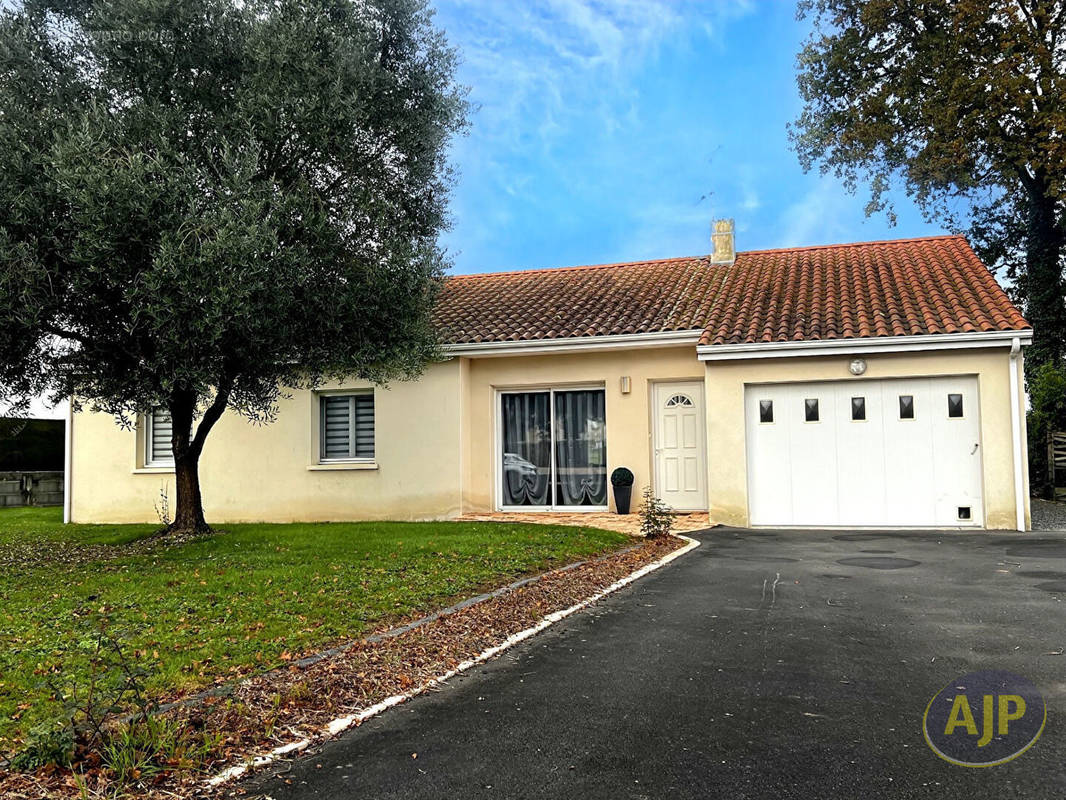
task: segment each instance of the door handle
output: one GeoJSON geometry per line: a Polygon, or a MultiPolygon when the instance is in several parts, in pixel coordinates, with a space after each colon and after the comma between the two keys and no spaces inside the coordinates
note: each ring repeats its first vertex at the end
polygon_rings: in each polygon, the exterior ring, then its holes
{"type": "Polygon", "coordinates": [[[972,450],[971,451],[971,456],[976,453],[979,447],[979,443],[975,443],[972,450]]]}

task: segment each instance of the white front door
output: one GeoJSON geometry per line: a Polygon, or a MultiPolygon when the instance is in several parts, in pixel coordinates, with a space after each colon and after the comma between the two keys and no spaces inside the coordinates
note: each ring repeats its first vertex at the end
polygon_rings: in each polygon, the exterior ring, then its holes
{"type": "Polygon", "coordinates": [[[748,386],[746,393],[749,513],[752,526],[966,527],[983,525],[982,480],[978,383],[973,376],[957,376],[748,386]]]}
{"type": "Polygon", "coordinates": [[[655,460],[655,494],[675,511],[702,511],[707,509],[706,449],[704,399],[704,387],[702,382],[655,383],[653,395],[655,427],[654,436],[655,460]]]}

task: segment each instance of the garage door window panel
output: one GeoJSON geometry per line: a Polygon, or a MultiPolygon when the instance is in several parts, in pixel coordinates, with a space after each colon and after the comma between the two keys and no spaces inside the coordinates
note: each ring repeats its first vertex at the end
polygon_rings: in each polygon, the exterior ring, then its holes
{"type": "Polygon", "coordinates": [[[759,405],[760,423],[765,424],[769,424],[774,422],[773,400],[760,400],[759,405]]]}
{"type": "Polygon", "coordinates": [[[852,421],[866,421],[866,401],[865,397],[851,397],[851,417],[852,421]]]}
{"type": "Polygon", "coordinates": [[[805,399],[805,422],[820,422],[819,407],[819,400],[815,398],[811,399],[805,399]]]}
{"type": "Polygon", "coordinates": [[[955,393],[948,393],[948,417],[954,419],[960,419],[964,418],[963,394],[955,393]]]}
{"type": "Polygon", "coordinates": [[[899,395],[899,418],[902,420],[915,420],[915,411],[913,395],[899,395]]]}

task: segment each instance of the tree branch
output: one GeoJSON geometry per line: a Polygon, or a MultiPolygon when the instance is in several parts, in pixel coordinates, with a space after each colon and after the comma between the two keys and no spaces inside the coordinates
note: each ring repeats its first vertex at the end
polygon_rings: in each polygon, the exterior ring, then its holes
{"type": "Polygon", "coordinates": [[[234,380],[228,376],[220,380],[214,400],[205,412],[197,428],[196,433],[190,444],[190,450],[192,454],[199,458],[208,434],[227,407],[234,380]]]}
{"type": "Polygon", "coordinates": [[[45,324],[40,327],[45,332],[63,338],[78,342],[87,346],[92,343],[89,338],[81,334],[63,329],[53,325],[45,324]]]}

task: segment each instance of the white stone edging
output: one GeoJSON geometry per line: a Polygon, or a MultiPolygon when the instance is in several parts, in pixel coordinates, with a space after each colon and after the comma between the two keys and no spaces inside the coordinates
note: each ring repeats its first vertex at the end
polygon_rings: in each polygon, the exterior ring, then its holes
{"type": "MultiPolygon", "coordinates": [[[[355,714],[335,719],[326,725],[319,735],[323,738],[333,737],[353,726],[358,725],[390,708],[440,685],[456,675],[490,659],[558,622],[669,563],[700,545],[699,541],[681,534],[673,534],[688,543],[684,546],[620,579],[599,592],[574,605],[548,615],[535,625],[510,636],[502,642],[461,663],[451,670],[405,693],[392,696],[355,714]]],[[[263,767],[286,755],[302,752],[312,744],[312,739],[308,737],[276,748],[263,755],[254,757],[244,763],[230,767],[209,779],[206,784],[215,787],[242,776],[251,769],[263,767]]]]}

